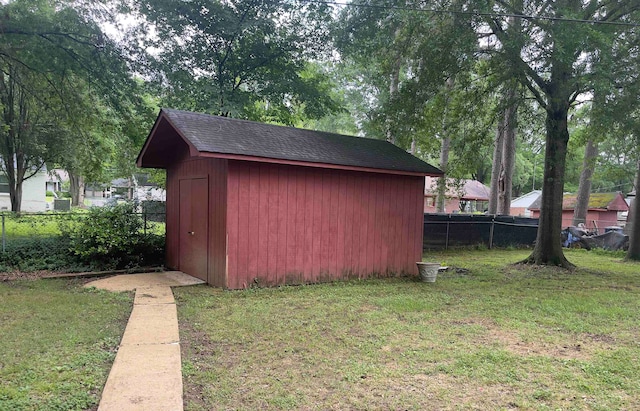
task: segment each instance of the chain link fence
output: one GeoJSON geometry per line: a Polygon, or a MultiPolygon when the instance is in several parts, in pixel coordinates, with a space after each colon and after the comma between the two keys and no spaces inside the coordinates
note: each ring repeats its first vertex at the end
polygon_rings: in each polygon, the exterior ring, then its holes
{"type": "Polygon", "coordinates": [[[533,245],[536,238],[538,226],[538,219],[521,217],[490,215],[446,214],[424,214],[424,224],[423,249],[445,249],[452,247],[474,246],[482,244],[490,248],[495,246],[502,247],[520,247],[533,245]]]}
{"type": "MultiPolygon", "coordinates": [[[[524,247],[533,246],[536,239],[539,221],[537,218],[491,215],[447,214],[432,214],[428,213],[424,215],[423,240],[423,249],[443,249],[459,247],[483,245],[489,248],[496,247],[524,247]]],[[[617,221],[617,224],[603,224],[599,228],[597,223],[587,227],[585,234],[593,246],[607,249],[613,247],[605,241],[609,232],[615,233],[614,239],[618,242],[624,240],[628,242],[628,236],[631,232],[634,223],[623,221],[617,221]]],[[[569,219],[563,219],[563,228],[571,227],[573,222],[569,219]]]]}
{"type": "MultiPolygon", "coordinates": [[[[1,251],[6,252],[8,245],[12,242],[19,241],[28,238],[32,239],[53,237],[62,235],[61,224],[77,222],[89,216],[87,212],[77,211],[75,212],[20,213],[16,213],[8,212],[0,214],[1,224],[1,251]]],[[[152,233],[158,235],[164,235],[166,216],[164,211],[149,212],[145,211],[131,214],[136,215],[142,220],[142,234],[152,233]]]]}

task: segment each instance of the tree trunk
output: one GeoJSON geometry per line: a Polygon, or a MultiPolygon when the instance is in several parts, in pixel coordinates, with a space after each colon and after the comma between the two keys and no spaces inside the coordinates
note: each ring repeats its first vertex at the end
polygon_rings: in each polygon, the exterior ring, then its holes
{"type": "Polygon", "coordinates": [[[578,190],[576,203],[572,225],[577,226],[581,223],[587,224],[586,223],[592,180],[592,176],[595,168],[595,164],[598,152],[598,145],[593,140],[589,140],[586,145],[585,152],[578,190]]]}
{"type": "Polygon", "coordinates": [[[566,258],[563,253],[561,241],[562,211],[562,205],[564,181],[564,175],[569,135],[567,124],[569,105],[569,98],[555,95],[550,91],[546,113],[546,139],[544,168],[539,225],[535,246],[533,252],[524,262],[542,265],[555,265],[569,268],[574,266],[566,258]]]}
{"type": "Polygon", "coordinates": [[[500,115],[494,143],[494,149],[492,165],[489,202],[488,207],[488,214],[497,214],[498,206],[499,177],[502,164],[502,151],[504,147],[503,138],[504,140],[504,116],[500,115]]]}
{"type": "Polygon", "coordinates": [[[71,205],[76,207],[80,206],[84,206],[84,199],[85,197],[84,192],[85,186],[84,177],[68,171],[70,183],[71,205]]]}
{"type": "Polygon", "coordinates": [[[639,189],[640,177],[640,158],[637,163],[635,191],[635,197],[633,200],[632,206],[628,216],[627,225],[631,224],[631,228],[628,231],[630,238],[629,248],[626,255],[626,260],[640,261],[640,225],[638,222],[638,216],[640,216],[640,201],[639,197],[640,193],[639,189]]]}
{"type": "Polygon", "coordinates": [[[440,157],[439,168],[444,174],[438,178],[437,185],[436,212],[441,213],[446,212],[445,206],[446,194],[446,187],[447,171],[450,148],[451,140],[450,136],[445,136],[442,142],[440,157]]]}
{"type": "Polygon", "coordinates": [[[21,206],[22,194],[23,190],[22,181],[14,186],[10,183],[9,188],[10,186],[10,193],[11,211],[18,213],[21,212],[21,206]]]}
{"type": "Polygon", "coordinates": [[[10,161],[4,161],[4,166],[6,171],[9,188],[10,202],[12,211],[17,213],[21,212],[21,208],[23,189],[23,181],[25,180],[26,168],[25,160],[23,154],[16,154],[8,157],[10,161]]]}
{"type": "MultiPolygon", "coordinates": [[[[402,58],[400,51],[396,50],[392,67],[392,71],[390,76],[389,97],[389,101],[393,103],[393,101],[396,96],[398,92],[400,79],[400,72],[401,68],[402,58]]],[[[392,123],[388,117],[386,123],[387,130],[386,131],[386,140],[394,145],[396,142],[396,137],[392,131],[392,123]]],[[[400,34],[400,28],[398,28],[395,33],[395,40],[397,40],[400,34]]]]}
{"type": "MultiPolygon", "coordinates": [[[[442,213],[446,212],[445,204],[446,196],[446,187],[448,163],[451,143],[451,137],[448,128],[447,118],[448,116],[448,96],[445,104],[442,122],[443,126],[442,137],[442,143],[441,147],[439,167],[443,174],[438,180],[437,185],[436,208],[436,212],[442,213]]],[[[445,86],[447,91],[449,91],[453,88],[455,81],[453,77],[449,77],[446,81],[445,86]]]]}
{"type": "Polygon", "coordinates": [[[515,162],[515,141],[517,125],[517,110],[518,108],[516,100],[517,89],[515,85],[510,87],[507,93],[507,99],[509,103],[504,112],[504,131],[502,157],[502,165],[499,179],[498,202],[498,214],[505,215],[510,215],[510,206],[512,195],[513,177],[515,162]]]}
{"type": "Polygon", "coordinates": [[[489,206],[488,213],[506,215],[510,214],[510,208],[513,174],[515,158],[515,138],[517,123],[517,87],[513,84],[509,85],[504,94],[502,103],[504,107],[500,115],[494,146],[494,155],[492,165],[489,206]]]}

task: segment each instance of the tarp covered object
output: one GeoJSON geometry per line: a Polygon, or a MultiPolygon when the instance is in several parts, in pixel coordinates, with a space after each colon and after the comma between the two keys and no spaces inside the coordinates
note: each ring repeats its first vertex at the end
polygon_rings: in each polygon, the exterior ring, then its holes
{"type": "Polygon", "coordinates": [[[596,247],[611,251],[622,250],[628,248],[629,240],[629,236],[623,234],[615,231],[611,231],[606,233],[599,235],[587,237],[582,237],[582,240],[588,244],[592,248],[596,247]]]}

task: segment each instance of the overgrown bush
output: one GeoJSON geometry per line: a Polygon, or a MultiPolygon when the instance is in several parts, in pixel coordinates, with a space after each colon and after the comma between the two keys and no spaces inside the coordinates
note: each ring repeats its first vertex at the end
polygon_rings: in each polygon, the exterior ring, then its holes
{"type": "Polygon", "coordinates": [[[153,234],[143,234],[143,221],[140,215],[136,213],[137,204],[133,203],[124,203],[106,207],[94,207],[78,219],[62,221],[60,227],[62,234],[69,241],[69,251],[86,263],[99,261],[105,268],[126,268],[136,266],[162,264],[164,252],[164,237],[153,234]]]}
{"type": "Polygon", "coordinates": [[[17,271],[30,272],[44,270],[73,272],[156,266],[164,264],[164,230],[143,230],[143,221],[134,204],[121,204],[113,207],[96,208],[68,213],[49,213],[45,215],[21,215],[9,214],[5,215],[6,241],[6,252],[0,252],[0,272],[17,271]]]}
{"type": "Polygon", "coordinates": [[[77,258],[68,252],[69,244],[67,240],[57,235],[56,236],[40,237],[25,237],[12,239],[6,243],[6,249],[4,253],[0,253],[0,272],[16,270],[27,272],[43,270],[58,271],[62,270],[73,271],[78,264],[77,258]]]}

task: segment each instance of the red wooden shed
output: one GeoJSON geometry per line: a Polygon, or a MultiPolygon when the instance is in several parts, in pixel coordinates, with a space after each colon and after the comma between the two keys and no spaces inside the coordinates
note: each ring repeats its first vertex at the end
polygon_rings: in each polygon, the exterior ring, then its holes
{"type": "Polygon", "coordinates": [[[162,109],[137,159],[137,166],[167,169],[166,265],[202,279],[214,286],[236,289],[257,285],[262,286],[330,281],[338,279],[417,273],[415,262],[421,260],[424,175],[441,175],[439,170],[391,144],[384,141],[279,126],[169,109],[162,109]]]}

